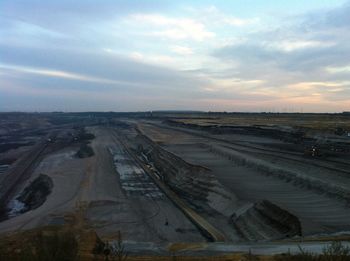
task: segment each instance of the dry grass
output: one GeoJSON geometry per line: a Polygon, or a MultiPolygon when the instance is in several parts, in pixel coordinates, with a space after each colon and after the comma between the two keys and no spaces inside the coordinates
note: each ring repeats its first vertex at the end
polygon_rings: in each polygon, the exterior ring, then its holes
{"type": "Polygon", "coordinates": [[[202,247],[206,244],[204,243],[199,242],[197,243],[174,243],[170,245],[168,249],[170,252],[174,252],[184,250],[194,250],[204,248],[202,247]]]}
{"type": "Polygon", "coordinates": [[[233,255],[211,256],[204,257],[196,256],[145,256],[141,256],[137,257],[137,256],[128,257],[127,261],[253,261],[258,260],[265,261],[274,260],[273,257],[264,257],[252,256],[250,257],[246,254],[231,254],[233,255]]]}
{"type": "Polygon", "coordinates": [[[78,244],[76,236],[73,230],[63,229],[59,229],[56,227],[49,227],[44,230],[38,229],[28,231],[5,236],[0,241],[0,260],[36,261],[57,260],[67,261],[74,260],[78,260],[78,244]]]}
{"type": "MultiPolygon", "coordinates": [[[[153,256],[149,255],[143,256],[130,256],[124,247],[121,235],[119,241],[114,244],[107,244],[102,242],[92,230],[80,230],[65,226],[51,226],[2,236],[0,240],[0,260],[32,261],[36,260],[49,261],[91,260],[97,260],[150,261],[244,261],[254,261],[258,260],[265,261],[280,261],[284,260],[291,261],[345,261],[350,260],[350,248],[342,245],[339,241],[335,241],[332,245],[325,247],[321,256],[306,252],[300,248],[299,254],[284,254],[273,256],[258,256],[248,253],[236,253],[223,255],[203,256],[181,256],[181,250],[195,249],[200,248],[201,244],[191,244],[189,245],[184,243],[172,244],[169,248],[170,256],[153,256]],[[106,260],[106,246],[114,246],[114,255],[110,251],[106,260]]],[[[113,251],[113,247],[109,250],[113,251]]]]}

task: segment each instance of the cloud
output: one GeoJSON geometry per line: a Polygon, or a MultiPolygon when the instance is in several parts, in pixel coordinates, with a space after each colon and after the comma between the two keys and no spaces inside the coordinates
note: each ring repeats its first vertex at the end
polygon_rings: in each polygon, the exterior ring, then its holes
{"type": "Polygon", "coordinates": [[[229,24],[227,25],[236,26],[243,26],[250,25],[256,23],[257,23],[258,19],[242,19],[235,17],[224,17],[223,20],[223,22],[229,24]]]}
{"type": "Polygon", "coordinates": [[[336,67],[327,67],[326,70],[328,73],[333,74],[348,73],[350,73],[350,65],[346,65],[348,66],[336,67]]]}
{"type": "MultiPolygon", "coordinates": [[[[320,23],[316,24],[309,20],[311,16],[307,14],[302,18],[303,22],[288,27],[254,33],[246,36],[245,42],[236,44],[227,45],[214,51],[213,55],[223,60],[239,61],[243,67],[251,63],[260,64],[263,69],[267,65],[289,71],[298,71],[302,72],[323,71],[326,67],[331,68],[342,68],[348,64],[348,55],[350,48],[345,39],[350,40],[350,28],[344,25],[343,32],[328,29],[335,24],[328,20],[337,13],[341,14],[340,16],[345,14],[343,9],[350,10],[349,5],[345,5],[329,12],[319,13],[315,19],[315,14],[311,17],[320,23]]],[[[346,23],[348,19],[338,19],[337,26],[341,22],[346,23]]]]}
{"type": "Polygon", "coordinates": [[[231,15],[233,14],[228,14],[223,11],[219,10],[216,6],[213,5],[202,8],[194,8],[188,7],[187,10],[189,10],[196,18],[197,19],[208,25],[225,26],[227,25],[231,27],[244,27],[252,25],[256,25],[261,20],[257,17],[251,18],[241,18],[237,16],[231,15]]]}
{"type": "Polygon", "coordinates": [[[8,19],[19,20],[26,22],[31,21],[32,23],[54,29],[65,31],[69,28],[70,29],[80,27],[82,21],[87,22],[89,21],[95,23],[101,21],[109,20],[118,17],[122,17],[131,13],[139,12],[141,9],[143,12],[160,11],[173,7],[173,1],[167,1],[149,0],[145,2],[141,1],[123,1],[105,0],[102,2],[97,4],[95,0],[84,0],[82,5],[82,1],[58,0],[60,1],[54,0],[44,3],[40,0],[13,0],[7,1],[5,0],[0,2],[1,6],[0,12],[2,17],[7,17],[8,19]]]}
{"type": "Polygon", "coordinates": [[[232,63],[231,77],[246,79],[256,78],[264,80],[264,84],[250,87],[249,92],[260,94],[268,94],[278,97],[286,102],[297,103],[309,108],[314,108],[317,104],[326,106],[330,108],[343,108],[343,110],[350,106],[348,102],[350,95],[350,79],[349,58],[350,48],[347,43],[350,39],[350,30],[349,21],[350,3],[331,10],[299,16],[295,22],[278,28],[247,34],[244,42],[229,44],[213,51],[213,56],[228,64],[232,63]],[[339,103],[333,105],[335,101],[339,103]]]}
{"type": "Polygon", "coordinates": [[[152,26],[148,33],[147,31],[145,34],[150,36],[154,36],[167,38],[175,40],[180,40],[189,39],[195,41],[203,41],[208,38],[213,38],[216,34],[205,29],[205,25],[193,19],[185,18],[176,18],[168,17],[163,15],[155,14],[133,14],[126,19],[128,23],[140,26],[152,26]]]}
{"type": "Polygon", "coordinates": [[[316,48],[331,47],[335,45],[335,43],[333,42],[327,42],[311,40],[282,40],[284,41],[280,41],[269,43],[268,42],[268,46],[285,52],[292,52],[298,50],[309,49],[316,48]]]}
{"type": "Polygon", "coordinates": [[[68,40],[69,36],[63,33],[48,29],[42,26],[37,25],[29,22],[25,22],[18,20],[10,20],[5,17],[2,17],[0,13],[0,23],[4,25],[0,32],[0,44],[12,45],[21,46],[25,45],[28,46],[39,46],[44,44],[53,43],[63,42],[68,40]]]}
{"type": "Polygon", "coordinates": [[[307,14],[303,17],[303,21],[301,26],[307,30],[320,30],[331,29],[331,28],[339,30],[346,29],[346,30],[350,28],[350,19],[349,15],[350,9],[350,1],[346,1],[345,3],[340,6],[336,7],[332,9],[319,12],[311,12],[307,14]]]}
{"type": "Polygon", "coordinates": [[[315,41],[287,41],[287,40],[280,42],[271,40],[262,42],[249,41],[244,44],[233,45],[224,47],[215,51],[213,54],[217,57],[226,60],[238,61],[247,65],[253,63],[256,65],[266,66],[266,64],[287,70],[298,71],[304,72],[322,69],[328,66],[339,66],[347,63],[347,58],[346,54],[350,49],[349,47],[341,42],[336,42],[332,43],[315,41]]]}
{"type": "Polygon", "coordinates": [[[184,46],[174,45],[176,46],[172,46],[171,45],[170,50],[173,52],[180,55],[189,55],[193,54],[193,50],[191,48],[184,46]]]}
{"type": "Polygon", "coordinates": [[[305,14],[285,17],[281,15],[272,17],[269,6],[253,12],[242,12],[236,3],[224,4],[217,2],[221,9],[214,6],[204,6],[203,2],[150,1],[117,1],[107,0],[97,5],[95,1],[73,2],[68,0],[43,2],[39,0],[5,0],[0,3],[0,51],[1,55],[0,78],[0,97],[12,97],[5,101],[10,106],[10,102],[35,106],[36,100],[41,100],[43,108],[50,101],[64,107],[68,104],[77,109],[90,106],[102,109],[148,109],[183,106],[187,108],[238,110],[284,106],[288,103],[300,104],[309,110],[347,110],[350,104],[345,102],[350,96],[349,52],[350,28],[349,23],[350,3],[330,9],[316,10],[305,14]],[[186,9],[185,4],[193,6],[186,9]],[[25,97],[31,97],[27,102],[25,97]]]}
{"type": "MultiPolygon", "coordinates": [[[[160,66],[152,65],[133,59],[104,52],[78,52],[57,49],[53,50],[47,49],[24,48],[0,46],[0,51],[3,55],[0,70],[0,77],[2,84],[0,88],[1,95],[12,95],[12,100],[6,101],[6,105],[27,96],[51,99],[55,96],[61,97],[62,100],[67,99],[67,104],[79,103],[71,108],[84,108],[82,104],[92,99],[94,104],[98,101],[103,103],[104,96],[106,104],[103,108],[126,109],[131,110],[136,108],[146,110],[158,108],[162,109],[156,101],[163,99],[161,105],[169,101],[179,101],[197,96],[209,84],[206,80],[187,73],[165,68],[160,66]],[[141,100],[146,101],[142,104],[141,100]]],[[[22,102],[24,107],[30,103],[32,99],[22,102]]]]}
{"type": "Polygon", "coordinates": [[[178,65],[178,61],[174,58],[170,56],[166,55],[154,55],[156,54],[149,55],[143,54],[139,52],[132,52],[130,55],[131,58],[136,60],[137,61],[152,65],[161,66],[168,68],[176,68],[178,65]]]}
{"type": "Polygon", "coordinates": [[[3,69],[17,72],[22,73],[26,73],[45,76],[51,77],[62,78],[72,80],[74,80],[92,82],[104,84],[112,84],[121,83],[121,82],[104,78],[92,77],[85,75],[77,74],[64,71],[47,69],[18,66],[2,64],[0,64],[0,69],[3,69]]]}
{"type": "Polygon", "coordinates": [[[102,79],[106,79],[124,81],[129,81],[133,82],[137,81],[152,82],[150,83],[162,82],[170,76],[182,78],[178,73],[171,70],[138,62],[121,55],[107,53],[100,51],[82,51],[77,52],[74,50],[43,48],[45,49],[32,48],[0,46],[0,51],[2,54],[2,64],[10,65],[19,67],[35,68],[43,69],[35,72],[43,74],[48,73],[55,74],[56,71],[66,73],[65,76],[73,78],[86,77],[102,79]]]}

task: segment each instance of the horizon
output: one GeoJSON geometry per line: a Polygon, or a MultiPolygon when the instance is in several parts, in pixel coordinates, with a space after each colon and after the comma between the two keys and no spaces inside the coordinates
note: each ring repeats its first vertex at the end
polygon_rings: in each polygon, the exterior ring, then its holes
{"type": "Polygon", "coordinates": [[[288,111],[284,112],[274,111],[211,111],[177,110],[146,110],[144,111],[0,111],[0,114],[22,113],[25,114],[62,114],[79,113],[77,114],[84,113],[121,113],[126,114],[130,113],[131,114],[136,113],[134,114],[141,113],[164,113],[177,114],[175,113],[184,114],[197,114],[195,113],[202,114],[332,114],[336,115],[339,114],[346,114],[344,115],[350,114],[350,111],[332,112],[302,112],[296,111],[292,112],[292,111],[288,112],[288,111]]]}
{"type": "Polygon", "coordinates": [[[37,0],[5,0],[0,3],[0,67],[0,112],[110,112],[186,111],[254,113],[339,113],[350,111],[350,73],[349,52],[350,28],[349,23],[350,1],[338,0],[281,2],[276,0],[247,2],[242,0],[231,2],[221,0],[189,1],[106,1],[99,3],[92,1],[56,1],[44,2],[37,0]]]}

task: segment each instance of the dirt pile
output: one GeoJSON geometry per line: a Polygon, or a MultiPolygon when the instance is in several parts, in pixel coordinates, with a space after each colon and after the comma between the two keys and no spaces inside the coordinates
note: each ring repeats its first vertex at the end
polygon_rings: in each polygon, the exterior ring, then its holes
{"type": "Polygon", "coordinates": [[[94,150],[90,146],[86,144],[82,144],[79,149],[77,153],[76,154],[77,157],[80,158],[86,158],[90,157],[94,155],[94,150]]]}
{"type": "Polygon", "coordinates": [[[95,153],[94,152],[93,148],[89,145],[91,141],[91,140],[95,138],[95,135],[91,133],[86,132],[85,128],[81,128],[78,132],[77,136],[75,137],[76,141],[82,142],[81,143],[81,145],[79,149],[76,154],[77,157],[80,158],[86,158],[94,156],[95,153]]]}
{"type": "Polygon", "coordinates": [[[270,240],[286,238],[286,237],[301,236],[302,232],[300,222],[298,218],[287,211],[266,200],[264,200],[254,204],[240,214],[231,216],[237,230],[244,238],[251,241],[270,240]]]}
{"type": "Polygon", "coordinates": [[[38,177],[29,184],[16,199],[21,202],[25,204],[25,206],[22,210],[22,212],[25,212],[30,210],[35,209],[42,205],[45,201],[47,197],[51,192],[53,187],[53,183],[51,178],[49,176],[42,174],[41,173],[39,177],[38,177]]]}

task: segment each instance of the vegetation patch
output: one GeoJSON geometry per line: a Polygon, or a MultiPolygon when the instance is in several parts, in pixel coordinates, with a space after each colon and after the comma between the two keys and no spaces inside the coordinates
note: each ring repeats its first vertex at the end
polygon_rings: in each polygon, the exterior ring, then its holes
{"type": "Polygon", "coordinates": [[[299,246],[300,252],[301,253],[293,254],[288,253],[286,254],[276,255],[273,260],[280,261],[346,261],[350,260],[350,248],[346,246],[344,246],[341,242],[337,241],[333,241],[329,246],[323,248],[322,254],[315,254],[304,250],[300,247],[299,246]]]}
{"type": "Polygon", "coordinates": [[[52,229],[29,231],[13,235],[9,237],[5,237],[0,240],[0,260],[37,261],[35,260],[44,261],[69,261],[78,260],[78,243],[76,239],[76,235],[70,230],[64,231],[52,228],[52,229]]]}
{"type": "Polygon", "coordinates": [[[339,241],[335,241],[329,245],[325,246],[320,254],[316,254],[305,251],[301,246],[299,253],[287,253],[275,255],[256,255],[251,252],[231,253],[220,255],[183,255],[182,249],[196,249],[196,244],[189,244],[189,248],[184,243],[176,244],[169,248],[170,254],[161,256],[159,255],[131,255],[126,248],[120,231],[115,241],[111,242],[104,242],[92,231],[88,232],[68,226],[48,226],[42,228],[9,234],[0,238],[0,260],[8,260],[31,261],[37,260],[44,261],[96,260],[134,261],[172,261],[176,260],[187,261],[271,261],[339,261],[345,261],[350,260],[350,248],[346,246],[339,241]]]}

